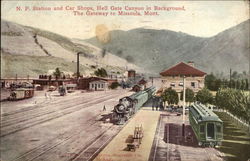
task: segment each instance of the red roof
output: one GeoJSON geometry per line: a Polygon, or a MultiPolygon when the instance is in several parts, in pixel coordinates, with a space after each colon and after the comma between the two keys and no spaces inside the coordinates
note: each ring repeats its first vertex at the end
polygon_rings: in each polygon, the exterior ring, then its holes
{"type": "Polygon", "coordinates": [[[160,73],[160,75],[165,76],[177,76],[181,75],[190,76],[202,76],[206,75],[206,73],[199,70],[199,69],[192,67],[192,66],[182,62],[181,62],[176,65],[160,73]]]}
{"type": "Polygon", "coordinates": [[[138,83],[139,85],[143,85],[147,83],[148,82],[143,79],[141,79],[138,83]]]}

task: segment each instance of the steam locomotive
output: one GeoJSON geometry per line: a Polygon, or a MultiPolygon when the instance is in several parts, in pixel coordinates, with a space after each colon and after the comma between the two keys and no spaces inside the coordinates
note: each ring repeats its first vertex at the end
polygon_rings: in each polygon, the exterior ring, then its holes
{"type": "Polygon", "coordinates": [[[121,125],[123,124],[141,108],[143,104],[147,102],[154,94],[156,90],[157,89],[153,86],[150,87],[145,89],[146,90],[140,91],[138,92],[126,97],[124,97],[120,99],[118,104],[114,107],[113,114],[113,120],[116,124],[121,125]]]}

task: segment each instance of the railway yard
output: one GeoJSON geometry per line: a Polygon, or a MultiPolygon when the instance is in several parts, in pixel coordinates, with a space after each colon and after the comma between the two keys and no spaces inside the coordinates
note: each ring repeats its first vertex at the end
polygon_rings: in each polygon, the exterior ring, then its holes
{"type": "MultiPolygon", "coordinates": [[[[52,92],[36,91],[34,98],[17,101],[7,101],[1,102],[1,160],[6,161],[30,161],[34,160],[41,161],[83,161],[87,160],[104,161],[148,161],[176,160],[191,161],[195,160],[206,161],[220,161],[225,159],[227,155],[227,150],[223,145],[220,149],[205,147],[199,147],[194,133],[189,124],[188,118],[186,118],[186,126],[185,137],[182,137],[182,117],[172,112],[152,110],[152,102],[150,99],[125,125],[116,125],[109,122],[110,115],[115,106],[120,98],[131,95],[133,93],[128,90],[120,89],[115,90],[88,92],[76,91],[61,97],[57,91],[52,92]],[[131,138],[133,138],[134,130],[137,126],[143,128],[143,136],[140,145],[133,151],[129,150],[127,145],[131,142],[131,138]]],[[[250,148],[248,143],[244,148],[250,148]]],[[[246,141],[250,138],[245,138],[246,141]]]]}
{"type": "Polygon", "coordinates": [[[59,97],[57,92],[51,93],[51,97],[45,98],[44,92],[42,92],[31,99],[12,102],[2,102],[1,106],[2,110],[1,121],[1,159],[4,160],[49,160],[53,161],[58,160],[78,160],[80,158],[85,157],[84,161],[92,158],[91,154],[96,154],[101,147],[108,143],[108,140],[118,133],[122,126],[114,125],[110,123],[104,124],[102,120],[112,109],[119,98],[130,94],[130,92],[122,90],[116,90],[114,91],[108,91],[84,93],[76,92],[63,97],[59,97]],[[103,111],[104,104],[107,110],[108,111],[103,111]]]}

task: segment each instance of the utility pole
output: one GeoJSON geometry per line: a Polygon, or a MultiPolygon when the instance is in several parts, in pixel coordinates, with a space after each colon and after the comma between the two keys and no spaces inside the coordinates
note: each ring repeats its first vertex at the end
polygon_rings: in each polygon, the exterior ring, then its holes
{"type": "Polygon", "coordinates": [[[182,135],[184,138],[185,134],[185,74],[183,77],[183,118],[182,131],[182,135]]]}

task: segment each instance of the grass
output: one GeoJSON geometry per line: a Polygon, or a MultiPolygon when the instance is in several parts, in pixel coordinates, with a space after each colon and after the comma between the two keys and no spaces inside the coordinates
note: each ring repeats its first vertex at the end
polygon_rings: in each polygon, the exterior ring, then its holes
{"type": "MultiPolygon", "coordinates": [[[[64,60],[65,59],[49,56],[34,56],[18,55],[12,56],[14,55],[4,54],[2,52],[1,57],[1,77],[6,78],[11,77],[15,77],[16,74],[18,74],[18,77],[25,77],[29,74],[30,77],[38,77],[39,74],[45,74],[50,70],[55,70],[55,68],[59,67],[61,71],[73,72],[74,74],[76,71],[76,63],[69,62],[64,60]]],[[[86,70],[90,68],[85,66],[81,65],[80,66],[80,70],[82,74],[86,70]]]]}
{"type": "Polygon", "coordinates": [[[74,43],[68,38],[58,34],[48,31],[42,30],[37,28],[29,27],[31,26],[27,26],[25,27],[30,28],[33,33],[51,40],[57,43],[65,49],[74,52],[80,52],[91,53],[92,51],[91,49],[86,47],[87,46],[81,46],[74,43]]]}
{"type": "Polygon", "coordinates": [[[220,118],[223,122],[223,128],[224,136],[223,134],[224,139],[222,143],[222,146],[218,149],[222,152],[225,153],[226,157],[225,159],[228,161],[248,161],[246,160],[250,159],[250,135],[246,130],[246,129],[241,128],[234,123],[226,113],[220,112],[216,112],[216,113],[220,118]]]}

